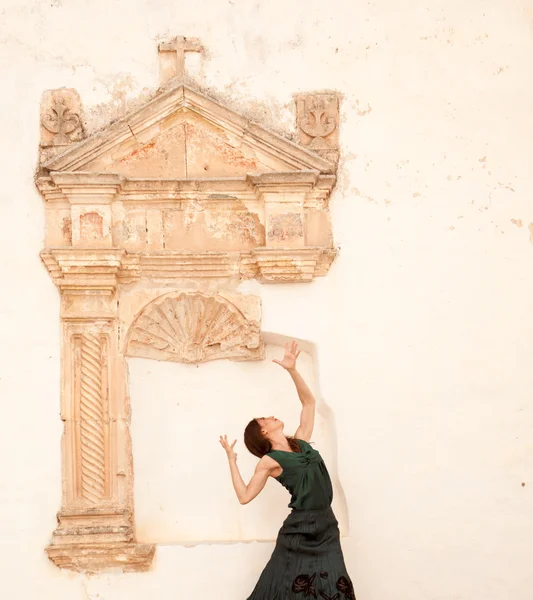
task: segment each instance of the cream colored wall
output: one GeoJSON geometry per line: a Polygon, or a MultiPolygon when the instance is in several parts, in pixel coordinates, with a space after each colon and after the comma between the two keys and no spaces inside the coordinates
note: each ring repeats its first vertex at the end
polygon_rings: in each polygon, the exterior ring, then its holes
{"type": "MultiPolygon", "coordinates": [[[[530,599],[533,586],[532,434],[533,282],[531,263],[533,118],[530,68],[533,51],[533,11],[517,0],[408,2],[317,2],[206,2],[195,5],[178,0],[127,1],[1,0],[0,51],[5,109],[1,111],[3,191],[0,204],[2,273],[0,312],[3,356],[0,383],[3,412],[0,549],[3,593],[6,597],[48,600],[135,600],[152,596],[164,599],[208,597],[213,588],[221,600],[245,599],[272,549],[272,543],[160,545],[152,573],[131,575],[107,574],[89,579],[57,570],[44,555],[60,500],[60,459],[58,295],[38,257],[44,230],[42,203],[31,181],[37,157],[39,101],[43,90],[63,86],[78,88],[87,110],[106,101],[121,111],[121,90],[131,96],[157,84],[155,37],[170,34],[198,35],[210,52],[201,77],[238,109],[251,111],[273,127],[291,127],[291,93],[328,87],[344,93],[340,181],[332,201],[335,235],[342,252],[327,277],[307,286],[257,286],[263,299],[264,330],[314,343],[321,394],[334,415],[339,475],[346,497],[351,535],[342,542],[359,600],[530,599]]],[[[202,450],[202,461],[212,456],[213,470],[224,469],[217,445],[202,450]]],[[[151,441],[141,436],[133,452],[140,458],[151,441]]],[[[134,403],[143,401],[143,387],[134,379],[134,403]]],[[[162,384],[155,392],[162,397],[169,392],[162,384]]]]}
{"type": "MultiPolygon", "coordinates": [[[[286,434],[293,435],[298,426],[301,406],[293,385],[286,373],[270,361],[283,355],[283,347],[271,344],[266,347],[266,360],[258,362],[215,361],[196,365],[152,361],[143,359],[129,359],[129,372],[132,419],[133,456],[135,471],[135,508],[137,537],[140,542],[163,543],[179,543],[225,541],[275,540],[280,525],[288,513],[289,493],[272,479],[257,500],[243,507],[237,501],[231,482],[225,454],[218,442],[219,435],[226,433],[230,441],[238,439],[237,450],[240,468],[246,481],[252,476],[257,459],[247,452],[243,443],[243,429],[253,416],[275,415],[284,421],[286,434]]],[[[335,489],[335,509],[343,534],[347,533],[346,508],[336,472],[336,442],[335,429],[315,383],[313,357],[304,350],[298,360],[300,371],[318,398],[316,426],[313,441],[330,467],[335,489]]]]}

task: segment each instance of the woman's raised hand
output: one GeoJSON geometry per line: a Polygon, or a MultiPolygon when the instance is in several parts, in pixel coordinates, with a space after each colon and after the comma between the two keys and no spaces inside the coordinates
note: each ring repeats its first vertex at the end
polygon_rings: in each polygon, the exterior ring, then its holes
{"type": "Polygon", "coordinates": [[[295,341],[291,343],[285,343],[285,354],[282,360],[273,359],[273,362],[281,366],[285,369],[289,371],[296,369],[296,361],[300,353],[297,345],[295,341]]]}
{"type": "Polygon", "coordinates": [[[226,452],[227,454],[228,460],[235,460],[237,459],[237,455],[234,450],[234,446],[235,446],[237,440],[234,440],[233,443],[229,444],[227,437],[227,435],[223,435],[225,436],[220,436],[220,443],[226,452]]]}

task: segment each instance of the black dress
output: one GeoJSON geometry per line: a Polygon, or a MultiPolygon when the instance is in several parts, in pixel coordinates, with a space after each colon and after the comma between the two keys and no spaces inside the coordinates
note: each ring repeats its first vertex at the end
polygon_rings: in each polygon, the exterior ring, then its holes
{"type": "Polygon", "coordinates": [[[289,506],[292,510],[280,529],[274,551],[248,600],[302,600],[312,598],[322,600],[355,600],[352,582],[348,576],[340,544],[340,536],[337,521],[331,507],[333,492],[330,478],[324,462],[319,453],[303,440],[298,440],[302,452],[271,451],[268,455],[278,462],[283,470],[282,474],[276,478],[292,495],[289,506]]]}

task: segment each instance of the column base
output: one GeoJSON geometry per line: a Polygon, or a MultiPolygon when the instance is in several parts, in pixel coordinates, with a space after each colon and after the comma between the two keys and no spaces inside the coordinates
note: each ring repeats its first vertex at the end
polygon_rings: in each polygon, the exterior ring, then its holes
{"type": "Polygon", "coordinates": [[[53,535],[52,544],[45,549],[49,557],[59,568],[95,573],[107,569],[119,568],[125,571],[145,571],[150,567],[155,551],[155,546],[151,544],[144,544],[135,542],[131,513],[127,509],[112,507],[82,507],[62,510],[58,515],[58,526],[53,535]]]}
{"type": "Polygon", "coordinates": [[[155,546],[151,544],[129,543],[122,543],[105,543],[53,545],[46,548],[47,555],[53,563],[60,568],[81,572],[96,573],[106,570],[118,568],[126,572],[140,572],[149,570],[155,553],[155,546]]]}

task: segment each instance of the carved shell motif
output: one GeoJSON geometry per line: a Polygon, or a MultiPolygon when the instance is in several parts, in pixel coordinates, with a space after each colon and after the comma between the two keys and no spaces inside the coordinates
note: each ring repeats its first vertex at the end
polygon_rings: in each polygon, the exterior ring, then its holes
{"type": "Polygon", "coordinates": [[[127,347],[127,355],[132,356],[187,363],[195,363],[223,358],[257,359],[262,357],[263,346],[258,325],[249,323],[239,309],[229,301],[219,296],[210,296],[198,293],[183,293],[178,295],[166,295],[155,300],[146,306],[131,326],[127,347]]]}

